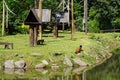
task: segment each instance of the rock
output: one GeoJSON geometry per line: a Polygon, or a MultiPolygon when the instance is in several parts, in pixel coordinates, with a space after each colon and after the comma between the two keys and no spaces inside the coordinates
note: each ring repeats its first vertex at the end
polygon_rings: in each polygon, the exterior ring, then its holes
{"type": "Polygon", "coordinates": [[[2,68],[2,66],[0,66],[0,71],[2,68]]]}
{"type": "Polygon", "coordinates": [[[65,56],[64,63],[64,64],[68,65],[70,67],[74,66],[73,65],[70,59],[66,57],[65,56]]]}
{"type": "Polygon", "coordinates": [[[42,62],[43,64],[48,65],[49,63],[48,64],[47,60],[42,60],[42,62]]]}
{"type": "Polygon", "coordinates": [[[23,54],[19,54],[17,53],[13,55],[15,57],[24,58],[24,55],[23,54]]]}
{"type": "Polygon", "coordinates": [[[37,64],[35,67],[35,69],[39,69],[44,68],[47,66],[45,64],[41,63],[42,64],[37,64]]]}
{"type": "Polygon", "coordinates": [[[44,56],[42,54],[38,53],[32,53],[31,56],[35,57],[39,57],[44,56]]]}
{"type": "Polygon", "coordinates": [[[74,62],[80,66],[87,66],[88,64],[83,61],[82,61],[78,58],[76,58],[72,60],[74,61],[74,62]]]}
{"type": "Polygon", "coordinates": [[[5,68],[13,69],[14,67],[14,61],[12,60],[7,60],[4,65],[5,65],[5,68]]]}
{"type": "Polygon", "coordinates": [[[53,56],[61,56],[63,54],[61,53],[53,53],[53,56]]]}
{"type": "Polygon", "coordinates": [[[15,64],[15,68],[25,68],[26,66],[26,62],[23,60],[19,60],[21,61],[16,61],[15,64]]]}
{"type": "Polygon", "coordinates": [[[12,55],[15,57],[16,57],[20,54],[15,53],[17,54],[12,55]]]}

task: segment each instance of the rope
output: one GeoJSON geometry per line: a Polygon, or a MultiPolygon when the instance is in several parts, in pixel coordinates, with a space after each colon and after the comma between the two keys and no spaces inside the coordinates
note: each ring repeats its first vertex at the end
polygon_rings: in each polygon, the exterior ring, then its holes
{"type": "Polygon", "coordinates": [[[3,4],[5,4],[6,7],[8,11],[14,15],[17,15],[12,11],[10,10],[8,6],[4,0],[2,1],[4,1],[3,4]]]}
{"type": "Polygon", "coordinates": [[[62,4],[65,4],[66,7],[64,9],[66,9],[66,8],[68,9],[67,7],[69,4],[68,5],[66,4],[65,0],[62,0],[58,7],[57,7],[57,9],[61,7],[62,4]],[[67,6],[66,5],[67,5],[67,6]]]}

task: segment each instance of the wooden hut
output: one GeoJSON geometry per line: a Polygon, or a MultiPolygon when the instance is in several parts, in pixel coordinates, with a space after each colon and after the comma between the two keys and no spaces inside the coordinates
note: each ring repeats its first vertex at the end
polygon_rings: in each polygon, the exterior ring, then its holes
{"type": "Polygon", "coordinates": [[[24,23],[26,24],[24,25],[29,25],[30,27],[29,26],[29,31],[30,37],[29,35],[30,39],[30,45],[32,46],[36,46],[37,44],[37,26],[38,28],[40,24],[41,25],[43,21],[44,22],[50,22],[51,14],[51,10],[49,9],[42,9],[42,22],[40,20],[39,15],[39,9],[33,9],[35,8],[31,9],[30,10],[26,18],[24,23]]]}

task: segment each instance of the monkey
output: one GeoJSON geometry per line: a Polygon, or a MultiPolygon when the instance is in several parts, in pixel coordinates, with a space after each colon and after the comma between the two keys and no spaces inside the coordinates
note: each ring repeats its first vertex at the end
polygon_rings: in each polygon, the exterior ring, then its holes
{"type": "Polygon", "coordinates": [[[84,51],[82,49],[82,45],[81,45],[76,49],[75,54],[78,54],[82,52],[80,51],[84,51]]]}

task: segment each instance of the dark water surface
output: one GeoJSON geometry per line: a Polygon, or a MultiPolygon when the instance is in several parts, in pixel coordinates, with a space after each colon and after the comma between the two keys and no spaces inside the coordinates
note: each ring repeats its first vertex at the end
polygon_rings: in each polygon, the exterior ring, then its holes
{"type": "Polygon", "coordinates": [[[93,69],[86,72],[86,77],[87,75],[86,79],[89,80],[120,80],[120,49],[116,49],[113,53],[115,54],[109,59],[102,64],[94,68],[93,69]]]}
{"type": "Polygon", "coordinates": [[[12,69],[0,70],[0,80],[120,80],[120,49],[116,49],[113,56],[109,59],[104,62],[104,63],[93,68],[92,69],[85,72],[80,70],[86,67],[76,68],[75,69],[71,68],[71,67],[59,70],[49,70],[45,69],[31,70],[18,69],[14,70],[12,69]]]}

